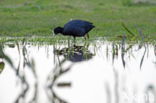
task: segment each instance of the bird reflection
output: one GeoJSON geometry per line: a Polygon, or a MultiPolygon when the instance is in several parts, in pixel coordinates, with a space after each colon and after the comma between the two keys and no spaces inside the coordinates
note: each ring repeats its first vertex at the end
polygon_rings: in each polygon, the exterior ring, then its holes
{"type": "Polygon", "coordinates": [[[89,49],[84,46],[77,46],[75,45],[71,47],[65,47],[65,48],[58,50],[60,49],[57,49],[53,52],[57,55],[62,56],[63,55],[64,56],[66,60],[68,60],[72,62],[80,62],[90,60],[94,55],[88,50],[89,49]]]}
{"type": "Polygon", "coordinates": [[[56,85],[58,87],[70,87],[72,86],[72,82],[65,82],[63,81],[58,83],[57,81],[62,75],[67,73],[71,70],[75,63],[76,62],[80,62],[90,60],[93,56],[93,55],[88,49],[88,45],[86,46],[78,46],[74,45],[72,46],[67,47],[60,49],[56,49],[56,47],[54,47],[54,64],[56,63],[55,67],[52,70],[49,74],[47,79],[46,88],[47,86],[46,90],[47,96],[51,102],[52,101],[54,103],[67,103],[67,101],[61,98],[56,94],[54,88],[52,88],[56,85]],[[65,64],[67,60],[71,61],[71,64],[66,67],[62,66],[65,64]],[[60,58],[62,56],[65,58],[60,58]]]}

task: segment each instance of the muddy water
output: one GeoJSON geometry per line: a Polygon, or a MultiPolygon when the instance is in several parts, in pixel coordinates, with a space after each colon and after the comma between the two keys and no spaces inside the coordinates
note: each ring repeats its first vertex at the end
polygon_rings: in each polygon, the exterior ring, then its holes
{"type": "Polygon", "coordinates": [[[106,42],[102,43],[98,42],[93,44],[71,46],[58,44],[54,45],[42,45],[26,43],[7,44],[1,45],[0,50],[0,103],[156,103],[156,46],[149,44],[129,44],[106,42]]]}

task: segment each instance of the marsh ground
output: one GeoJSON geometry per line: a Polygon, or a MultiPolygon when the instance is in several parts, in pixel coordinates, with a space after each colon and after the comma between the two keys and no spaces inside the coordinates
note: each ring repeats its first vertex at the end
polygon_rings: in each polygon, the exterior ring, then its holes
{"type": "MultiPolygon", "coordinates": [[[[28,37],[33,36],[39,36],[48,37],[52,34],[50,30],[57,26],[63,26],[64,24],[65,23],[71,19],[81,19],[88,20],[92,22],[93,22],[96,27],[95,29],[90,32],[90,36],[91,38],[98,37],[114,37],[119,36],[124,34],[128,34],[128,32],[123,28],[121,24],[123,23],[132,31],[137,35],[138,33],[138,28],[149,38],[155,39],[156,37],[156,28],[155,30],[156,24],[156,6],[153,4],[136,4],[129,5],[128,2],[130,0],[126,0],[126,2],[122,0],[32,0],[0,0],[0,32],[1,36],[12,36],[10,37],[24,36],[28,37]]],[[[65,37],[60,37],[63,38],[65,37]]]]}

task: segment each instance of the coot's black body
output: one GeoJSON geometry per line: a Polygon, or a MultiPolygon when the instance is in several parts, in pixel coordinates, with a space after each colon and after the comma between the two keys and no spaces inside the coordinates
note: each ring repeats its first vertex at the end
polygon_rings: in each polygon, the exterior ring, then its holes
{"type": "Polygon", "coordinates": [[[54,33],[56,34],[60,33],[64,35],[71,36],[75,37],[73,38],[78,37],[82,37],[86,35],[86,33],[87,35],[89,31],[95,27],[92,23],[87,21],[81,20],[73,20],[69,21],[69,22],[65,24],[63,28],[62,27],[58,27],[54,29],[54,33]]]}

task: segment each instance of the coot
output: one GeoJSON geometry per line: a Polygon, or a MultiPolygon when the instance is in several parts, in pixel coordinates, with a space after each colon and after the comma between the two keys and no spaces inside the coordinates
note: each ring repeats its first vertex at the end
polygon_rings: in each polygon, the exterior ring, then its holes
{"type": "Polygon", "coordinates": [[[76,37],[88,37],[89,38],[88,32],[94,28],[96,26],[92,25],[94,24],[88,21],[82,20],[72,20],[70,21],[63,26],[65,27],[56,27],[54,30],[55,35],[60,33],[61,34],[67,36],[73,36],[74,37],[74,41],[76,37]]]}

